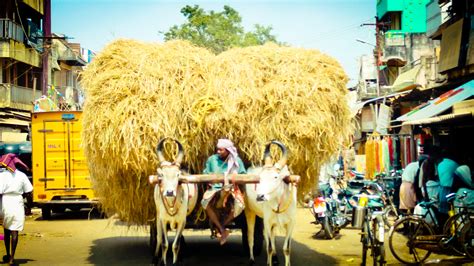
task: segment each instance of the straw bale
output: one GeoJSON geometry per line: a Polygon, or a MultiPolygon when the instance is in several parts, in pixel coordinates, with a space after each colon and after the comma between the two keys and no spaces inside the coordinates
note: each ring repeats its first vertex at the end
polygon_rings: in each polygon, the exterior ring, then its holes
{"type": "Polygon", "coordinates": [[[217,56],[214,60],[211,78],[212,85],[208,87],[208,94],[222,102],[224,107],[200,119],[205,121],[205,131],[209,134],[227,136],[236,141],[242,155],[246,161],[257,162],[261,160],[263,145],[272,139],[279,139],[288,146],[290,153],[289,163],[293,172],[302,176],[301,194],[313,188],[317,182],[319,167],[338,151],[351,132],[350,113],[345,99],[347,78],[342,68],[336,60],[316,50],[287,47],[274,44],[268,44],[261,46],[232,49],[217,56]]]}
{"type": "Polygon", "coordinates": [[[93,182],[94,189],[105,211],[109,213],[117,213],[122,219],[131,224],[143,224],[155,215],[151,188],[147,183],[147,176],[154,173],[158,164],[155,148],[160,138],[167,136],[172,136],[185,142],[188,154],[192,150],[186,141],[194,141],[192,136],[188,135],[191,131],[184,120],[194,100],[207,84],[205,76],[210,70],[207,69],[212,53],[182,41],[175,41],[164,44],[150,44],[129,40],[118,40],[106,46],[83,73],[82,81],[86,94],[86,100],[83,116],[83,143],[93,182]]]}
{"type": "Polygon", "coordinates": [[[143,224],[154,217],[154,205],[152,199],[152,189],[147,183],[147,176],[154,172],[158,164],[155,148],[160,138],[168,135],[182,141],[186,154],[185,161],[192,172],[201,172],[208,155],[212,153],[217,139],[223,137],[231,138],[236,144],[245,162],[257,163],[261,160],[264,144],[273,139],[278,139],[287,145],[290,151],[290,166],[294,173],[302,176],[301,191],[313,187],[316,182],[319,166],[338,150],[350,130],[350,115],[345,99],[347,77],[336,60],[318,51],[280,46],[273,44],[261,46],[233,49],[216,56],[204,49],[196,47],[184,41],[174,41],[163,44],[150,44],[127,40],[118,40],[107,46],[88,67],[83,75],[83,85],[86,91],[86,101],[83,117],[83,142],[95,190],[106,212],[117,214],[129,224],[143,224]]]}

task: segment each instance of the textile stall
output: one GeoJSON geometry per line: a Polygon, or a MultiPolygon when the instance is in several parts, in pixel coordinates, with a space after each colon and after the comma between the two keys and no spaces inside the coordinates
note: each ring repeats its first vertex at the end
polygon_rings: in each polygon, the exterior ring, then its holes
{"type": "Polygon", "coordinates": [[[368,136],[365,146],[366,162],[366,171],[365,176],[369,179],[373,179],[378,174],[384,173],[388,175],[390,170],[404,168],[408,163],[412,161],[411,149],[412,141],[411,135],[381,134],[375,133],[368,136]]]}

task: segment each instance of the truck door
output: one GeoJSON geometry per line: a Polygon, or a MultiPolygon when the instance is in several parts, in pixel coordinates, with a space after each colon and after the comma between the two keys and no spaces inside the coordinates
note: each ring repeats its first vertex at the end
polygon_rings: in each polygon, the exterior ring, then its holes
{"type": "Polygon", "coordinates": [[[46,190],[53,190],[69,188],[69,166],[68,132],[68,124],[66,121],[58,120],[43,122],[44,144],[44,166],[45,171],[44,175],[45,187],[46,190]]]}
{"type": "Polygon", "coordinates": [[[91,187],[88,169],[83,151],[80,147],[81,139],[80,133],[82,128],[81,123],[71,115],[63,115],[63,120],[44,121],[43,125],[44,139],[44,144],[45,186],[46,190],[71,189],[69,190],[80,189],[90,189],[91,187]]]}
{"type": "Polygon", "coordinates": [[[69,129],[69,135],[70,167],[70,172],[71,182],[70,186],[77,189],[91,189],[91,184],[88,169],[83,150],[80,146],[81,144],[81,135],[82,125],[78,120],[73,120],[68,123],[69,129]]]}

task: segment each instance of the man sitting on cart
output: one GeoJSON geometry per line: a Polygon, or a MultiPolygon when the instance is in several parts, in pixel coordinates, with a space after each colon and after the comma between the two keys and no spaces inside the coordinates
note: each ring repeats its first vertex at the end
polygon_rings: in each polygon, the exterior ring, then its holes
{"type": "Polygon", "coordinates": [[[210,220],[217,230],[217,235],[222,246],[229,235],[229,230],[224,227],[229,223],[243,211],[244,207],[244,198],[238,186],[229,184],[229,175],[234,174],[245,174],[246,170],[242,161],[238,155],[237,150],[233,143],[228,139],[219,139],[217,145],[217,152],[208,158],[203,174],[224,174],[225,179],[224,184],[218,183],[210,185],[203,197],[201,204],[210,220]]]}

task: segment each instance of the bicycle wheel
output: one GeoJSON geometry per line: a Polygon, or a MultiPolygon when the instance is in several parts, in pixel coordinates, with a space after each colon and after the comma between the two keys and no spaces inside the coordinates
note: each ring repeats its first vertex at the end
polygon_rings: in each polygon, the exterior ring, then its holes
{"type": "Polygon", "coordinates": [[[416,241],[417,237],[434,235],[434,230],[430,225],[421,219],[412,217],[405,217],[394,224],[389,233],[389,246],[392,253],[396,259],[403,263],[410,264],[420,263],[427,259],[431,253],[431,251],[423,249],[416,245],[416,241]]]}
{"type": "Polygon", "coordinates": [[[373,241],[372,250],[373,264],[374,266],[383,265],[385,264],[385,258],[384,237],[384,232],[385,228],[384,227],[385,223],[384,218],[380,217],[382,216],[377,216],[375,220],[372,225],[373,225],[373,241]]]}
{"type": "Polygon", "coordinates": [[[361,243],[362,241],[362,265],[366,265],[367,261],[367,254],[369,246],[368,226],[366,222],[365,221],[362,228],[361,243]]]}
{"type": "Polygon", "coordinates": [[[459,240],[460,244],[464,247],[465,255],[471,259],[474,259],[474,227],[472,226],[473,222],[470,218],[468,224],[467,222],[463,228],[461,228],[461,235],[459,240]]]}
{"type": "Polygon", "coordinates": [[[464,247],[459,236],[460,236],[461,232],[465,225],[465,217],[467,220],[467,217],[463,216],[464,215],[460,213],[450,217],[449,218],[445,223],[443,227],[443,235],[448,236],[455,236],[455,239],[456,243],[450,243],[450,245],[451,249],[460,255],[464,255],[464,247]]]}

